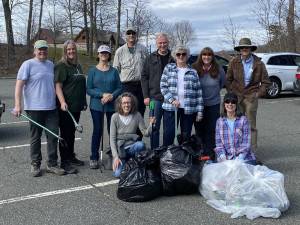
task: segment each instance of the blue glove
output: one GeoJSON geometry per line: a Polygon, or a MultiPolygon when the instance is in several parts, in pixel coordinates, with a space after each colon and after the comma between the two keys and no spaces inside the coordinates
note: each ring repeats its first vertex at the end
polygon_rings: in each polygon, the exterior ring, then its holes
{"type": "Polygon", "coordinates": [[[245,154],[242,153],[238,155],[237,159],[242,160],[246,159],[245,158],[245,154]]]}

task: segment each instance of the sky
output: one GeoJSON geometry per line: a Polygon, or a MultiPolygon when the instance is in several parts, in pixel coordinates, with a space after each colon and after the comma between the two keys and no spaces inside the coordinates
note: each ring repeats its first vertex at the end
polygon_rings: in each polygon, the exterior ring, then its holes
{"type": "MultiPolygon", "coordinates": [[[[241,27],[238,39],[242,37],[250,37],[255,44],[263,44],[265,37],[265,33],[259,24],[253,12],[254,5],[256,1],[236,0],[154,0],[148,0],[149,6],[154,14],[168,22],[173,22],[184,20],[190,20],[195,31],[195,40],[189,44],[192,53],[198,53],[202,48],[207,46],[212,47],[215,51],[226,50],[232,50],[232,45],[228,43],[229,39],[225,37],[224,32],[225,34],[224,24],[228,23],[230,16],[235,25],[241,27]]],[[[0,18],[0,42],[6,39],[6,36],[3,13],[1,11],[0,18]]],[[[15,42],[20,43],[20,38],[24,38],[25,30],[25,25],[23,25],[24,31],[15,32],[15,42]]],[[[153,40],[152,44],[151,49],[155,49],[155,43],[153,40]]]]}
{"type": "Polygon", "coordinates": [[[247,36],[256,44],[262,43],[265,35],[263,30],[258,23],[252,11],[254,7],[255,1],[235,0],[175,0],[171,1],[165,0],[150,0],[150,6],[153,12],[158,16],[169,22],[174,22],[184,20],[189,20],[194,28],[196,40],[189,46],[192,52],[199,52],[202,48],[207,46],[211,47],[216,51],[227,49],[232,49],[232,45],[225,42],[229,40],[225,38],[224,33],[225,33],[224,24],[228,23],[230,15],[233,22],[241,28],[239,38],[247,36]]]}

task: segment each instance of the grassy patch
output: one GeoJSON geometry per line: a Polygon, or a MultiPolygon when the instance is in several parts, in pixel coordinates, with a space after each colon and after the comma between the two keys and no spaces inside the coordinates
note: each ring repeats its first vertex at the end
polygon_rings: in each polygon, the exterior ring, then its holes
{"type": "MultiPolygon", "coordinates": [[[[84,73],[87,74],[88,70],[89,67],[97,64],[96,57],[90,58],[86,53],[86,51],[80,50],[78,50],[79,63],[82,65],[84,73]]],[[[56,51],[56,53],[54,47],[49,47],[48,55],[49,59],[53,61],[55,63],[59,61],[61,59],[62,55],[62,50],[61,48],[57,48],[56,51]]]]}

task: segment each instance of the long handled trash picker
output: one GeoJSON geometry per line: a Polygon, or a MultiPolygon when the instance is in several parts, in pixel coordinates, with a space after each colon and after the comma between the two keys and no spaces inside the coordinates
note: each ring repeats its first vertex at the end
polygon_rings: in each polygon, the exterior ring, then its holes
{"type": "Polygon", "coordinates": [[[83,126],[77,123],[74,117],[71,112],[67,109],[68,114],[69,114],[72,119],[75,126],[76,131],[78,131],[80,133],[84,132],[83,131],[83,126]]]}
{"type": "MultiPolygon", "coordinates": [[[[20,117],[21,116],[23,117],[37,126],[41,128],[58,139],[58,140],[62,145],[66,146],[66,144],[65,140],[58,135],[53,132],[47,128],[35,121],[26,115],[22,113],[20,113],[20,117]]],[[[14,112],[12,109],[11,113],[14,114],[14,112]]]]}
{"type": "Polygon", "coordinates": [[[175,144],[178,145],[179,144],[178,141],[178,132],[179,134],[178,129],[178,111],[176,107],[174,114],[175,112],[175,144]]]}
{"type": "Polygon", "coordinates": [[[102,132],[101,143],[100,158],[99,168],[101,173],[103,173],[103,171],[105,168],[103,161],[104,144],[104,122],[105,108],[106,108],[104,103],[103,108],[103,115],[101,119],[102,121],[102,132]]]}
{"type": "MultiPolygon", "coordinates": [[[[156,101],[151,100],[149,106],[150,113],[150,117],[154,117],[155,102],[156,101]]],[[[151,148],[152,150],[153,142],[153,131],[155,128],[153,122],[152,124],[151,139],[151,148]]]]}

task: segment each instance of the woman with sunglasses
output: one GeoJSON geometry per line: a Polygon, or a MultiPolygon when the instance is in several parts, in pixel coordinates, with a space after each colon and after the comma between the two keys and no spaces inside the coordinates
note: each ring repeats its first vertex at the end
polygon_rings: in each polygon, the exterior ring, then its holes
{"type": "Polygon", "coordinates": [[[110,126],[111,118],[114,112],[114,100],[120,95],[122,91],[122,87],[118,72],[118,71],[109,64],[111,59],[111,50],[109,46],[105,45],[101,45],[98,49],[98,57],[97,55],[98,64],[95,66],[89,69],[88,73],[87,88],[87,94],[90,95],[90,109],[92,117],[93,123],[93,130],[91,148],[90,165],[90,169],[99,169],[99,150],[101,137],[103,136],[104,114],[106,114],[107,124],[107,131],[110,135],[110,126]]]}
{"type": "Polygon", "coordinates": [[[215,158],[214,150],[215,146],[215,132],[216,122],[220,115],[220,103],[221,101],[220,92],[224,85],[225,81],[225,73],[222,67],[217,63],[213,50],[208,47],[206,47],[201,50],[196,62],[192,66],[198,73],[201,84],[203,101],[204,105],[203,118],[200,122],[196,122],[196,120],[194,124],[197,137],[198,136],[202,139],[204,147],[204,154],[209,156],[213,161],[215,158]]]}
{"type": "Polygon", "coordinates": [[[175,133],[175,114],[176,112],[180,122],[181,134],[185,138],[190,136],[194,120],[199,121],[202,119],[203,103],[201,85],[197,72],[188,65],[187,62],[189,55],[189,49],[184,46],[178,46],[173,50],[172,55],[176,62],[177,63],[170,63],[166,65],[163,71],[160,84],[161,92],[164,97],[164,101],[162,107],[164,109],[163,118],[163,145],[166,146],[173,144],[175,133]]]}
{"type": "Polygon", "coordinates": [[[237,107],[238,97],[233,93],[227,93],[224,97],[223,107],[224,111],[221,116],[217,121],[216,126],[216,146],[215,151],[218,163],[227,160],[238,159],[243,160],[247,163],[254,165],[256,165],[256,159],[251,149],[251,131],[249,122],[247,118],[241,114],[237,113],[237,107]]]}

